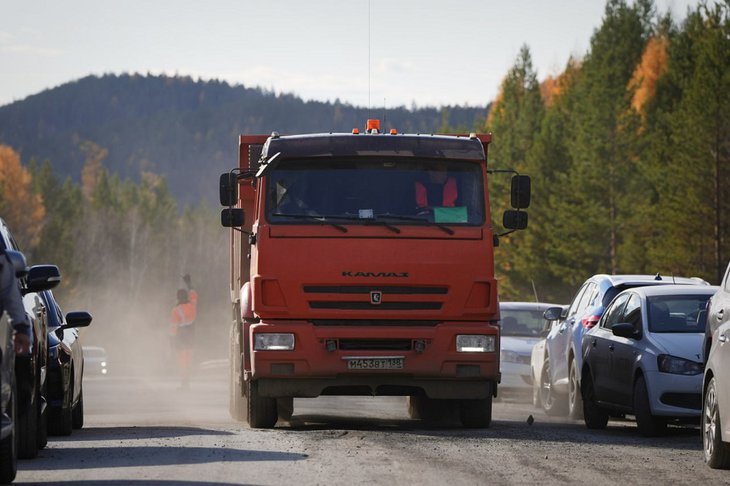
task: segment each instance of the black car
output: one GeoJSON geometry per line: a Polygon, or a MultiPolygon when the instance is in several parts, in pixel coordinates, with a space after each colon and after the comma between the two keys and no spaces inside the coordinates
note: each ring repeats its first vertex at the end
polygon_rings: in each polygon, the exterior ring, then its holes
{"type": "Polygon", "coordinates": [[[70,435],[73,429],[83,428],[83,393],[82,384],[84,363],[83,352],[77,328],[89,326],[93,317],[87,312],[70,312],[64,316],[52,292],[48,289],[40,294],[47,308],[48,314],[48,357],[47,382],[47,416],[48,433],[52,435],[70,435]]]}
{"type": "MultiPolygon", "coordinates": [[[[47,432],[45,408],[45,381],[47,357],[47,320],[46,309],[38,293],[53,288],[59,284],[61,279],[59,269],[54,265],[37,265],[30,267],[26,276],[19,281],[24,306],[31,322],[32,350],[30,356],[15,356],[15,375],[17,394],[17,414],[14,418],[17,436],[18,458],[32,458],[36,456],[39,448],[45,447],[47,440],[47,432]]],[[[4,220],[0,219],[0,250],[20,250],[4,220]]]]}

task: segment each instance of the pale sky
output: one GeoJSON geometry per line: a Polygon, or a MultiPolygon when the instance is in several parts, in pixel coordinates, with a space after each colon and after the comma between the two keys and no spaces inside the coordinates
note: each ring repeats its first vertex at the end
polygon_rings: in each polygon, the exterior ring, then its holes
{"type": "MultiPolygon", "coordinates": [[[[0,106],[90,74],[153,73],[223,80],[234,85],[259,86],[278,93],[293,93],[306,100],[341,101],[364,107],[460,104],[484,106],[495,97],[503,77],[514,62],[521,45],[529,45],[539,78],[562,71],[570,55],[581,56],[587,51],[592,33],[601,23],[605,2],[601,0],[294,0],[65,0],[61,1],[3,0],[0,9],[0,106]]],[[[688,6],[696,6],[699,0],[654,0],[660,12],[671,10],[676,18],[684,18],[688,6]]]]}

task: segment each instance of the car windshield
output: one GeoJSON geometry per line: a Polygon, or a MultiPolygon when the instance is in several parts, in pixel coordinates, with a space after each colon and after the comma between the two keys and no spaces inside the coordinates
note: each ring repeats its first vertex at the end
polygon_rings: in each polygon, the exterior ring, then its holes
{"type": "Polygon", "coordinates": [[[482,169],[480,164],[461,161],[436,161],[428,159],[409,159],[360,158],[354,159],[302,160],[284,160],[267,174],[267,219],[274,224],[279,223],[348,225],[353,224],[379,224],[393,229],[403,225],[481,225],[485,219],[482,169]]]}
{"type": "Polygon", "coordinates": [[[544,328],[545,322],[543,315],[544,310],[530,309],[500,309],[501,319],[501,334],[504,336],[538,336],[544,328]]]}
{"type": "Polygon", "coordinates": [[[647,310],[649,327],[649,331],[655,333],[699,333],[705,331],[704,310],[710,295],[673,295],[669,296],[656,296],[647,298],[648,304],[647,310]]]}

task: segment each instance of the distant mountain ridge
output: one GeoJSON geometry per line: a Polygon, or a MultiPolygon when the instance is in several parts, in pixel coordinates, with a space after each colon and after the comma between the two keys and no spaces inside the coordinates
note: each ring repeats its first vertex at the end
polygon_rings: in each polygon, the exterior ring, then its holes
{"type": "MultiPolygon", "coordinates": [[[[24,162],[50,160],[59,175],[79,180],[85,157],[79,147],[82,141],[90,141],[109,151],[104,163],[107,169],[123,178],[138,180],[141,172],[148,171],[165,176],[173,195],[181,202],[216,201],[218,174],[237,165],[238,134],[260,134],[275,131],[285,134],[321,132],[348,132],[355,127],[363,127],[368,116],[368,109],[338,102],[305,101],[292,94],[274,94],[261,89],[230,85],[220,81],[196,81],[188,77],[177,77],[125,74],[119,75],[89,76],[0,107],[0,142],[19,151],[24,162]]],[[[387,109],[383,129],[394,127],[401,133],[435,133],[447,126],[454,130],[471,131],[485,123],[488,107],[451,106],[442,108],[387,109]]]]}

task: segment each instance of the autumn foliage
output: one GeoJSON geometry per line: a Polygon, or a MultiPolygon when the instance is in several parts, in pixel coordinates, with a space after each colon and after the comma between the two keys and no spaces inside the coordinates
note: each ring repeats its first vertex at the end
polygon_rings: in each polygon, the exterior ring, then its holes
{"type": "Polygon", "coordinates": [[[656,90],[657,82],[668,69],[668,56],[669,40],[663,36],[657,36],[652,38],[648,41],[640,62],[637,66],[629,83],[629,89],[634,91],[631,105],[637,112],[642,113],[644,105],[655,96],[656,90]]]}
{"type": "Polygon", "coordinates": [[[32,248],[38,245],[46,213],[42,195],[33,193],[31,173],[21,165],[19,154],[9,147],[4,145],[0,145],[0,215],[13,230],[16,237],[32,248]]]}

